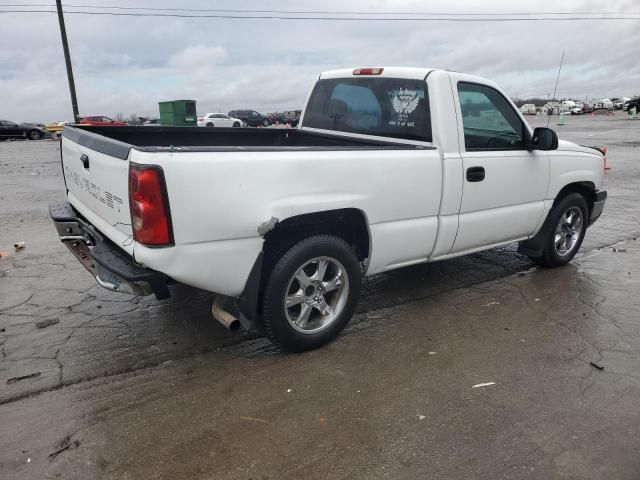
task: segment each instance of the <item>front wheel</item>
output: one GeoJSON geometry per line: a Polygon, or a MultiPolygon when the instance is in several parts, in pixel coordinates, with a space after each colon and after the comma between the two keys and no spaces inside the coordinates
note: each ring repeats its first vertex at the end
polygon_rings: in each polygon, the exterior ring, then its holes
{"type": "Polygon", "coordinates": [[[234,128],[238,128],[242,126],[241,125],[239,122],[234,122],[233,125],[234,128]]]}
{"type": "Polygon", "coordinates": [[[282,350],[292,352],[300,352],[320,347],[335,339],[348,323],[354,312],[360,293],[362,273],[358,259],[352,248],[341,238],[331,235],[315,235],[301,241],[290,248],[277,259],[267,277],[263,295],[262,308],[265,335],[282,350]]]}
{"type": "Polygon", "coordinates": [[[31,130],[30,132],[29,130],[28,138],[32,140],[39,140],[41,137],[41,133],[37,130],[31,130]]]}
{"type": "Polygon", "coordinates": [[[560,200],[553,208],[543,228],[543,248],[541,256],[529,257],[537,264],[546,267],[555,267],[565,265],[573,259],[582,244],[588,224],[588,208],[584,197],[578,193],[571,193],[560,200]]]}
{"type": "Polygon", "coordinates": [[[268,119],[264,119],[263,122],[262,121],[264,127],[269,127],[270,125],[270,123],[268,119]]]}

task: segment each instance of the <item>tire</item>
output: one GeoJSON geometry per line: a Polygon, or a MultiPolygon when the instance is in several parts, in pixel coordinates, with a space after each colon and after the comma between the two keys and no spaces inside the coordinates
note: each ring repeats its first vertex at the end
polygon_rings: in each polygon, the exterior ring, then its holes
{"type": "Polygon", "coordinates": [[[269,127],[270,125],[270,123],[268,119],[264,119],[262,123],[263,126],[265,127],[269,127]]]}
{"type": "Polygon", "coordinates": [[[544,267],[556,267],[565,265],[573,259],[580,248],[585,235],[588,223],[588,207],[585,199],[580,193],[570,193],[564,197],[553,207],[542,228],[543,240],[543,250],[540,256],[530,258],[537,264],[544,267]]]}
{"type": "Polygon", "coordinates": [[[273,265],[265,278],[262,300],[263,325],[265,334],[277,347],[286,352],[300,352],[320,347],[335,339],[349,322],[357,304],[361,287],[362,272],[359,261],[353,249],[341,238],[331,235],[322,234],[308,237],[295,244],[282,253],[276,253],[275,257],[265,259],[265,266],[273,265]],[[318,276],[321,265],[324,265],[324,275],[318,276]],[[288,298],[291,305],[285,306],[288,298]]]}
{"type": "Polygon", "coordinates": [[[243,127],[247,127],[248,125],[249,124],[245,121],[243,121],[242,124],[243,127]]]}
{"type": "Polygon", "coordinates": [[[204,126],[209,127],[214,127],[214,124],[211,122],[209,122],[204,126]]]}
{"type": "Polygon", "coordinates": [[[40,139],[42,135],[41,135],[40,131],[36,130],[31,130],[30,132],[29,130],[27,137],[31,140],[38,140],[40,139]]]}
{"type": "Polygon", "coordinates": [[[242,126],[241,125],[239,122],[234,122],[233,125],[234,128],[238,128],[242,126]]]}

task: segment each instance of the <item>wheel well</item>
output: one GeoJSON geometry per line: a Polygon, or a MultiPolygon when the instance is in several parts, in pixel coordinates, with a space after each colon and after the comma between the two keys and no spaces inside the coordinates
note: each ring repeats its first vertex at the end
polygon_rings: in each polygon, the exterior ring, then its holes
{"type": "Polygon", "coordinates": [[[595,200],[595,193],[596,189],[595,185],[591,182],[576,182],[567,185],[561,189],[556,196],[554,202],[554,206],[563,198],[567,195],[571,193],[578,193],[582,195],[586,200],[590,216],[595,200]]]}
{"type": "Polygon", "coordinates": [[[302,239],[315,234],[328,233],[338,236],[354,247],[358,258],[362,261],[369,257],[370,247],[369,233],[365,216],[363,212],[357,209],[339,209],[295,216],[286,219],[276,224],[274,228],[265,235],[264,251],[267,257],[276,252],[280,252],[289,248],[302,239]]]}

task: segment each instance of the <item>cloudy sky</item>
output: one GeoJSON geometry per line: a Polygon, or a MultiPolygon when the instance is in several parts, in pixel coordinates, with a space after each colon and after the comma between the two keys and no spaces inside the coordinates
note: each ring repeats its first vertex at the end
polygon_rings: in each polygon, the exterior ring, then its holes
{"type": "MultiPolygon", "coordinates": [[[[637,13],[638,20],[623,20],[495,22],[348,21],[194,18],[169,18],[69,15],[65,16],[81,114],[114,114],[158,116],[157,101],[178,98],[197,99],[199,113],[250,107],[263,112],[300,108],[314,79],[322,70],[359,66],[427,66],[479,74],[499,82],[513,97],[546,96],[552,92],[562,51],[567,51],[557,95],[583,98],[640,95],[640,2],[632,0],[557,0],[553,2],[510,0],[440,0],[422,1],[400,0],[332,0],[318,1],[188,0],[62,0],[68,10],[88,10],[70,5],[148,6],[158,8],[292,10],[457,13],[606,12],[637,13]]],[[[57,16],[45,13],[6,13],[9,4],[55,4],[54,0],[0,0],[0,118],[22,121],[58,121],[72,118],[57,16]]]]}

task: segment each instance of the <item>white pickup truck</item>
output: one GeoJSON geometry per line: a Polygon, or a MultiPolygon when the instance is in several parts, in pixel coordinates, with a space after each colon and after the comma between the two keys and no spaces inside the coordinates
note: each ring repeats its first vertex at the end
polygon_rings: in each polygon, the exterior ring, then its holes
{"type": "Polygon", "coordinates": [[[335,338],[350,320],[358,300],[362,277],[418,263],[441,260],[519,241],[519,250],[544,267],[561,266],[570,261],[581,246],[587,227],[601,215],[607,194],[602,189],[605,150],[562,141],[548,128],[531,129],[507,95],[494,83],[472,75],[433,69],[384,67],[329,71],[320,75],[310,93],[298,129],[207,129],[184,127],[108,127],[75,126],[65,128],[60,148],[68,201],[51,204],[50,212],[61,239],[104,287],[117,291],[165,298],[170,295],[169,283],[179,282],[216,293],[218,298],[237,297],[240,314],[235,318],[216,300],[213,315],[229,327],[241,326],[261,332],[286,351],[300,351],[317,347],[335,338]]]}

